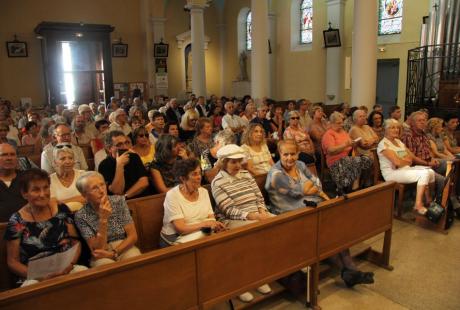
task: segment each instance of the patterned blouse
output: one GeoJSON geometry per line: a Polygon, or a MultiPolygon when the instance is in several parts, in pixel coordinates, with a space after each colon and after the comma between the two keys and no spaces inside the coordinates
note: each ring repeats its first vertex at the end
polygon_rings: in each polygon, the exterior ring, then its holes
{"type": "Polygon", "coordinates": [[[284,139],[294,139],[298,145],[301,152],[304,152],[310,154],[314,152],[314,147],[311,143],[310,137],[306,129],[301,128],[295,129],[293,127],[289,126],[290,127],[287,127],[284,133],[284,139]]]}
{"type": "MultiPolygon", "coordinates": [[[[108,219],[107,234],[107,242],[111,242],[125,239],[126,235],[125,226],[133,222],[126,202],[123,196],[113,195],[108,197],[112,208],[112,212],[108,219]]],[[[99,216],[96,210],[88,203],[84,205],[84,207],[75,213],[75,222],[84,239],[87,240],[96,236],[99,226],[99,216]]]]}
{"type": "Polygon", "coordinates": [[[4,239],[10,241],[20,239],[20,262],[26,266],[30,260],[46,257],[60,252],[64,252],[72,247],[72,238],[69,234],[67,225],[73,225],[73,221],[72,214],[68,207],[64,204],[59,204],[57,213],[51,218],[45,221],[37,222],[29,222],[23,219],[19,212],[14,213],[9,220],[5,234],[4,239]]]}
{"type": "Polygon", "coordinates": [[[413,154],[417,157],[428,162],[431,160],[431,156],[430,149],[429,139],[425,133],[418,133],[411,129],[409,130],[405,130],[402,135],[401,140],[413,154]]]}

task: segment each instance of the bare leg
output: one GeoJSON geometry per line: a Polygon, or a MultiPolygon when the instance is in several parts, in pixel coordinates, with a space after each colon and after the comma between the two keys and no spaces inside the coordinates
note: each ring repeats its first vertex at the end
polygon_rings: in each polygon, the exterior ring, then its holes
{"type": "Polygon", "coordinates": [[[414,208],[420,212],[424,212],[425,208],[423,202],[423,196],[425,195],[428,201],[429,194],[429,190],[426,190],[427,185],[418,185],[417,187],[416,194],[416,198],[414,208]],[[427,194],[428,196],[428,197],[426,196],[427,194]]]}

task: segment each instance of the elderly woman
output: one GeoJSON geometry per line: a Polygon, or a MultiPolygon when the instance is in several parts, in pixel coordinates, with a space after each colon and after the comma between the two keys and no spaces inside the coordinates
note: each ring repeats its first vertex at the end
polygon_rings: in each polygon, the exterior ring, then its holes
{"type": "Polygon", "coordinates": [[[53,152],[54,167],[56,172],[50,175],[51,184],[50,188],[51,194],[51,198],[55,199],[61,203],[66,203],[72,211],[77,211],[82,207],[85,200],[77,189],[76,184],[77,179],[86,171],[80,170],[74,168],[75,161],[74,160],[74,154],[71,148],[66,145],[59,145],[59,144],[54,147],[53,152]]]}
{"type": "Polygon", "coordinates": [[[201,186],[201,170],[199,161],[195,159],[188,159],[184,160],[178,160],[174,165],[174,174],[180,183],[167,192],[164,203],[164,210],[163,227],[161,231],[160,247],[163,247],[174,244],[195,240],[204,237],[206,230],[217,232],[225,229],[223,224],[215,220],[208,191],[201,186]]]}
{"type": "Polygon", "coordinates": [[[195,135],[196,131],[196,124],[198,120],[199,116],[198,112],[194,109],[188,109],[182,117],[180,125],[180,132],[179,137],[180,135],[181,140],[186,141],[192,140],[195,135]]]}
{"type": "Polygon", "coordinates": [[[132,150],[137,154],[138,154],[142,162],[147,169],[154,159],[155,151],[155,146],[151,142],[149,138],[149,134],[144,126],[142,126],[135,129],[132,133],[133,146],[132,150]]]}
{"type": "Polygon", "coordinates": [[[184,159],[188,159],[187,151],[183,145],[177,138],[170,135],[161,135],[155,145],[155,160],[151,162],[150,167],[149,167],[153,185],[158,193],[165,193],[177,184],[175,178],[173,171],[174,164],[177,158],[184,159]]]}
{"type": "Polygon", "coordinates": [[[33,168],[23,173],[20,178],[19,185],[22,196],[27,200],[27,204],[10,217],[5,235],[7,251],[7,262],[9,269],[23,281],[28,277],[28,262],[32,259],[39,259],[69,250],[74,246],[78,247],[71,264],[63,270],[58,270],[39,279],[31,279],[24,281],[23,286],[35,283],[39,281],[87,269],[83,266],[76,265],[81,252],[77,231],[74,225],[71,212],[65,204],[58,204],[50,200],[50,180],[47,172],[39,169],[33,168]]]}
{"type": "Polygon", "coordinates": [[[102,175],[97,172],[90,171],[79,177],[76,186],[87,202],[82,209],[76,212],[75,217],[76,224],[82,236],[86,241],[92,253],[92,258],[90,264],[93,267],[108,264],[140,255],[140,250],[134,245],[137,241],[137,233],[126,202],[124,196],[108,196],[106,183],[102,175]]]}
{"type": "Polygon", "coordinates": [[[210,184],[221,168],[221,162],[218,161],[217,157],[217,153],[219,149],[226,145],[236,143],[236,137],[234,133],[229,129],[218,132],[214,137],[213,142],[213,146],[203,151],[199,158],[200,158],[201,168],[206,181],[210,184]]]}
{"type": "MultiPolygon", "coordinates": [[[[321,183],[318,178],[311,174],[303,162],[297,160],[299,153],[298,146],[294,140],[285,140],[279,142],[278,149],[280,156],[280,161],[275,164],[270,171],[267,177],[265,188],[268,191],[274,212],[278,214],[305,207],[306,203],[314,205],[330,198],[322,191],[321,183]]],[[[362,284],[373,283],[373,274],[359,271],[351,258],[348,248],[328,259],[341,269],[341,276],[347,286],[351,287],[357,284],[362,284]]]]}
{"type": "Polygon", "coordinates": [[[272,157],[265,140],[265,133],[264,129],[262,125],[258,123],[251,123],[246,129],[243,134],[242,139],[242,149],[245,151],[247,160],[247,170],[254,176],[268,173],[271,167],[274,163],[272,157]]]}
{"type": "Polygon", "coordinates": [[[364,110],[358,109],[352,114],[354,124],[351,128],[349,132],[350,138],[353,140],[357,140],[356,151],[358,155],[364,155],[368,156],[372,158],[371,149],[376,148],[379,141],[377,134],[374,132],[370,126],[366,124],[367,120],[367,115],[364,110]]]}
{"type": "Polygon", "coordinates": [[[378,111],[374,111],[370,113],[370,114],[367,121],[368,124],[372,129],[378,137],[379,141],[383,139],[385,132],[383,125],[383,122],[384,118],[382,113],[378,111]]]}
{"type": "Polygon", "coordinates": [[[445,147],[444,140],[444,131],[443,127],[444,123],[443,119],[434,117],[429,119],[427,128],[428,132],[427,135],[429,139],[430,147],[433,157],[442,160],[452,160],[456,157],[445,147]]]}
{"type": "Polygon", "coordinates": [[[211,146],[212,142],[213,125],[211,119],[207,118],[199,118],[196,127],[197,131],[195,136],[189,146],[191,150],[195,155],[196,157],[200,157],[204,150],[208,149],[211,146]]]}
{"type": "Polygon", "coordinates": [[[346,193],[351,191],[353,183],[361,176],[365,179],[368,178],[372,165],[373,160],[366,156],[350,156],[352,148],[356,146],[356,141],[353,141],[343,127],[343,115],[339,112],[333,112],[330,117],[330,129],[327,130],[323,136],[322,141],[322,150],[325,155],[327,165],[330,170],[331,176],[337,187],[338,194],[346,193]]]}
{"type": "Polygon", "coordinates": [[[132,129],[130,125],[128,124],[126,112],[123,109],[119,108],[113,112],[109,117],[109,121],[111,121],[111,123],[109,129],[110,131],[119,130],[117,131],[122,131],[125,135],[129,135],[131,133],[132,129]]]}
{"type": "Polygon", "coordinates": [[[377,149],[382,175],[385,181],[393,181],[406,184],[417,182],[416,198],[414,206],[414,210],[423,215],[427,211],[423,202],[424,195],[428,204],[431,202],[430,191],[427,186],[432,185],[434,188],[435,172],[427,166],[417,166],[411,167],[414,160],[414,156],[404,144],[399,140],[401,125],[397,120],[391,119],[385,120],[385,136],[380,142],[377,149]]]}
{"type": "Polygon", "coordinates": [[[284,139],[294,139],[298,145],[300,151],[299,155],[299,159],[306,164],[315,163],[315,154],[314,145],[312,140],[306,129],[301,127],[300,122],[300,116],[299,112],[295,110],[289,113],[289,125],[286,129],[284,133],[284,139]]]}
{"type": "MultiPolygon", "coordinates": [[[[217,152],[217,156],[222,163],[222,169],[213,180],[211,184],[212,192],[219,214],[224,218],[224,222],[230,229],[266,219],[273,216],[266,208],[263,196],[254,179],[247,170],[242,170],[242,162],[245,157],[245,154],[242,148],[234,144],[230,144],[223,147],[217,152]]],[[[249,302],[253,300],[253,294],[246,292],[238,296],[242,301],[249,302]]],[[[261,294],[267,294],[271,292],[269,285],[265,284],[257,289],[261,294]]]]}

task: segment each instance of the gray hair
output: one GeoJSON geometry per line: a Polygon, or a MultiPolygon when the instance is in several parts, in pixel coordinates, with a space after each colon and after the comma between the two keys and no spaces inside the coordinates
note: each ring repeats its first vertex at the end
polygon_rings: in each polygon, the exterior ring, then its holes
{"type": "Polygon", "coordinates": [[[352,119],[354,123],[357,120],[358,116],[358,115],[360,112],[365,113],[367,113],[364,110],[358,109],[354,111],[352,115],[352,119]]]}
{"type": "Polygon", "coordinates": [[[215,135],[213,140],[215,144],[220,144],[220,146],[224,146],[230,144],[235,144],[236,142],[236,138],[234,133],[229,129],[225,129],[225,130],[220,131],[215,135]]]}
{"type": "Polygon", "coordinates": [[[300,117],[300,114],[298,110],[293,110],[289,112],[288,115],[290,119],[292,116],[296,116],[295,115],[300,117]]]}
{"type": "Polygon", "coordinates": [[[334,111],[336,112],[334,112],[330,115],[329,119],[331,123],[335,123],[340,117],[343,120],[344,117],[343,116],[340,112],[334,111]]]}
{"type": "Polygon", "coordinates": [[[53,152],[53,159],[54,161],[58,158],[59,154],[63,152],[69,154],[71,154],[74,159],[75,157],[73,150],[69,147],[65,145],[62,145],[62,147],[54,147],[53,152]]]}
{"type": "Polygon", "coordinates": [[[103,180],[105,180],[104,179],[103,175],[98,172],[94,171],[86,171],[88,172],[84,172],[77,180],[76,183],[76,187],[79,192],[83,195],[85,193],[88,181],[88,179],[93,177],[97,177],[103,180]]]}
{"type": "Polygon", "coordinates": [[[53,132],[52,131],[54,137],[56,135],[56,131],[58,127],[63,126],[67,127],[68,129],[69,127],[69,131],[71,129],[69,125],[66,123],[61,122],[57,123],[52,127],[53,129],[52,128],[53,132]]]}
{"type": "Polygon", "coordinates": [[[384,129],[385,131],[391,127],[391,126],[395,125],[399,127],[401,127],[401,123],[394,119],[390,118],[384,121],[384,129]]]}

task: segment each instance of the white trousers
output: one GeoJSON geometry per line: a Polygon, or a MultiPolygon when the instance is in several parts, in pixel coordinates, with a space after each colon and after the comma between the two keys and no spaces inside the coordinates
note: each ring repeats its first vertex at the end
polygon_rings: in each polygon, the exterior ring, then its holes
{"type": "Polygon", "coordinates": [[[406,167],[400,168],[395,170],[387,171],[383,174],[385,181],[394,181],[398,183],[406,184],[413,183],[417,183],[417,186],[423,186],[435,182],[435,172],[431,169],[424,166],[416,166],[412,167],[406,167]]]}

